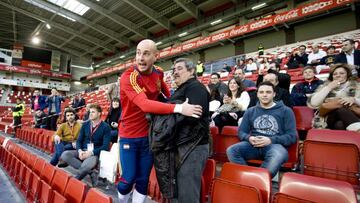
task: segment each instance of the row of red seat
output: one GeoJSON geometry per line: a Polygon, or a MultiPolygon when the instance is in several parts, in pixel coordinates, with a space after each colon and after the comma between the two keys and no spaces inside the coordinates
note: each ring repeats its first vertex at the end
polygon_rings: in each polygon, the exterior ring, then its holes
{"type": "MultiPolygon", "coordinates": [[[[66,172],[51,165],[41,158],[21,147],[9,140],[4,147],[0,146],[0,162],[6,170],[16,185],[20,190],[28,202],[38,202],[45,203],[49,202],[64,203],[68,202],[75,203],[99,203],[97,202],[111,203],[112,201],[111,197],[107,196],[96,190],[92,189],[87,192],[87,188],[86,184],[72,177],[66,172]]],[[[0,145],[4,142],[4,137],[0,136],[0,145]]]]}
{"type": "Polygon", "coordinates": [[[33,128],[24,126],[24,127],[17,129],[16,135],[18,139],[19,139],[25,142],[25,143],[34,147],[51,155],[54,151],[54,147],[53,136],[55,133],[55,131],[49,131],[51,130],[33,128]]]}

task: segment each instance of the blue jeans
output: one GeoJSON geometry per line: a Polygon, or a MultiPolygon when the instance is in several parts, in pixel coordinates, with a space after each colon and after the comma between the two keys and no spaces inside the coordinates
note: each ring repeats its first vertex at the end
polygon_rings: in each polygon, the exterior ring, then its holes
{"type": "Polygon", "coordinates": [[[258,148],[254,147],[247,141],[244,141],[233,145],[227,148],[227,153],[228,159],[232,162],[242,165],[247,165],[246,160],[264,160],[260,167],[268,169],[272,177],[276,175],[283,163],[285,163],[288,159],[288,153],[287,149],[280,144],[271,144],[267,146],[258,148]]]}
{"type": "Polygon", "coordinates": [[[120,143],[119,147],[120,155],[120,161],[122,168],[122,173],[119,184],[117,186],[119,192],[123,195],[128,194],[132,189],[135,183],[135,188],[140,194],[147,195],[149,177],[151,169],[153,165],[153,156],[150,150],[149,145],[148,137],[144,137],[142,138],[120,138],[120,143]]]}
{"type": "Polygon", "coordinates": [[[50,164],[54,166],[56,166],[58,163],[62,153],[66,150],[74,150],[74,149],[71,142],[68,142],[62,141],[58,144],[55,144],[55,151],[51,160],[50,159],[50,164]]]}

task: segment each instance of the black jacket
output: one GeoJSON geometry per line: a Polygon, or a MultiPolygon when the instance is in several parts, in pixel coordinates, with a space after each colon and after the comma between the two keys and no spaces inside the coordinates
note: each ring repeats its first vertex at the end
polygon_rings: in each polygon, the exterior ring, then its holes
{"type": "MultiPolygon", "coordinates": [[[[286,90],[277,86],[275,88],[275,92],[276,94],[274,98],[274,101],[281,101],[287,106],[291,108],[292,108],[293,105],[289,91],[286,90]]],[[[258,103],[258,99],[256,93],[257,92],[252,92],[254,93],[249,93],[250,99],[250,103],[248,107],[249,108],[256,105],[258,103]]]]}
{"type": "MultiPolygon", "coordinates": [[[[282,88],[288,91],[289,92],[291,80],[291,76],[289,74],[285,73],[280,73],[274,70],[270,69],[269,68],[268,73],[273,73],[277,75],[278,77],[278,87],[282,88]]],[[[257,82],[256,81],[256,86],[258,86],[262,81],[263,83],[263,75],[258,75],[257,82]]]]}
{"type": "Polygon", "coordinates": [[[289,62],[287,63],[288,69],[295,69],[299,67],[300,66],[305,66],[307,64],[308,60],[308,54],[304,53],[304,54],[300,56],[301,55],[296,54],[291,56],[289,62]]]}
{"type": "Polygon", "coordinates": [[[182,103],[188,98],[190,104],[197,104],[202,106],[203,110],[203,115],[199,118],[186,117],[179,114],[161,115],[153,115],[151,120],[150,131],[150,143],[151,149],[154,155],[154,165],[161,192],[165,198],[173,198],[177,197],[177,172],[184,161],[197,145],[208,144],[209,134],[209,106],[210,96],[206,89],[200,82],[195,79],[190,79],[178,88],[170,99],[170,103],[182,103]]]}
{"type": "MultiPolygon", "coordinates": [[[[359,70],[360,62],[360,50],[354,50],[354,65],[358,67],[357,68],[358,77],[360,77],[360,68],[359,70]]],[[[348,64],[346,56],[344,52],[342,52],[337,55],[336,55],[335,59],[335,63],[343,63],[348,64]]]]}

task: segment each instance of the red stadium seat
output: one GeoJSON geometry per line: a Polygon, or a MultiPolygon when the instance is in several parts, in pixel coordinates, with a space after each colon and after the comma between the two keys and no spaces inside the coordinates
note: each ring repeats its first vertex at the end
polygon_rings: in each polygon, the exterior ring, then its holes
{"type": "Polygon", "coordinates": [[[238,127],[236,126],[224,126],[221,133],[216,136],[214,140],[214,156],[215,160],[219,161],[224,162],[228,161],[226,153],[226,149],[230,146],[239,142],[240,142],[239,138],[238,137],[238,127]]]}
{"type": "Polygon", "coordinates": [[[304,143],[304,174],[309,175],[326,178],[346,181],[356,186],[359,186],[359,152],[358,148],[355,144],[341,143],[322,142],[318,141],[306,140],[304,143]]]}
{"type": "Polygon", "coordinates": [[[48,163],[45,163],[42,171],[40,176],[42,180],[44,180],[47,184],[51,185],[49,184],[51,183],[55,173],[55,167],[48,163]]]}
{"type": "Polygon", "coordinates": [[[37,158],[39,159],[37,159],[33,169],[34,173],[38,175],[39,176],[40,176],[45,164],[45,160],[39,157],[37,158]]]}
{"type": "Polygon", "coordinates": [[[112,203],[112,198],[104,194],[93,188],[89,190],[84,201],[84,203],[112,203]]]}
{"type": "Polygon", "coordinates": [[[35,201],[40,189],[40,177],[34,173],[32,171],[31,177],[32,175],[32,177],[27,193],[27,198],[28,202],[33,202],[35,201]]]}
{"type": "Polygon", "coordinates": [[[216,164],[215,160],[211,159],[208,159],[206,163],[205,168],[202,175],[201,195],[201,202],[207,202],[208,197],[210,190],[212,181],[215,177],[216,169],[216,164]]]}
{"type": "MultiPolygon", "coordinates": [[[[316,177],[309,176],[293,173],[285,173],[281,180],[279,192],[286,195],[312,202],[327,203],[325,202],[348,203],[357,203],[356,194],[354,190],[350,184],[342,181],[332,180],[316,177]]],[[[289,202],[287,201],[281,201],[284,202],[289,202]]],[[[274,202],[279,202],[278,200],[274,202]]]]}
{"type": "Polygon", "coordinates": [[[312,128],[312,120],[314,116],[314,110],[308,107],[304,106],[294,106],[293,109],[293,111],[295,115],[296,122],[296,126],[297,130],[308,130],[312,128]]]}
{"type": "Polygon", "coordinates": [[[262,203],[261,195],[258,189],[254,187],[244,185],[230,181],[218,178],[215,178],[212,185],[211,202],[214,203],[221,203],[225,202],[238,203],[244,203],[242,202],[251,203],[262,203]]]}
{"type": "Polygon", "coordinates": [[[52,180],[50,186],[51,184],[52,189],[60,193],[60,194],[64,194],[67,184],[70,178],[70,175],[66,172],[63,170],[59,169],[55,169],[56,171],[54,176],[52,180]]]}
{"type": "Polygon", "coordinates": [[[84,198],[85,193],[86,189],[86,184],[81,181],[71,177],[67,184],[64,195],[67,200],[72,203],[82,203],[82,201],[84,198]]]}
{"type": "Polygon", "coordinates": [[[358,132],[342,130],[338,130],[320,129],[312,129],[308,131],[307,141],[308,140],[319,141],[330,142],[339,143],[343,143],[356,144],[360,151],[360,135],[358,132]]]}
{"type": "Polygon", "coordinates": [[[56,203],[66,203],[68,202],[64,196],[56,191],[54,191],[53,194],[54,194],[53,197],[53,201],[51,202],[56,203]]]}
{"type": "Polygon", "coordinates": [[[50,185],[48,184],[43,180],[41,180],[40,185],[40,189],[37,197],[37,201],[40,203],[46,203],[50,202],[50,199],[51,201],[53,195],[53,191],[50,185]]]}
{"type": "Polygon", "coordinates": [[[224,179],[235,183],[256,188],[260,191],[262,199],[262,201],[266,203],[270,202],[271,186],[271,178],[269,173],[267,169],[262,168],[247,166],[232,163],[227,162],[223,166],[220,176],[221,179],[224,179]]]}

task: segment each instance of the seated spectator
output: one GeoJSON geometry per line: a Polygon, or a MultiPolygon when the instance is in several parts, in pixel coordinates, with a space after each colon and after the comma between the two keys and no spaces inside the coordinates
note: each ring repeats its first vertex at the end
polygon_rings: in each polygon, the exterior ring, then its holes
{"type": "Polygon", "coordinates": [[[319,118],[315,115],[314,126],[316,128],[323,128],[327,127],[331,129],[343,130],[360,131],[360,84],[355,80],[351,79],[351,68],[345,64],[337,64],[331,69],[328,80],[316,90],[316,91],[310,98],[308,105],[313,108],[319,109],[319,118]]]}
{"type": "Polygon", "coordinates": [[[34,119],[35,126],[33,127],[38,128],[46,128],[46,115],[41,109],[37,109],[35,112],[34,119]]]}
{"type": "MultiPolygon", "coordinates": [[[[76,148],[76,142],[80,130],[81,124],[77,122],[76,117],[76,112],[75,110],[71,108],[67,108],[64,112],[65,117],[66,121],[60,125],[54,136],[55,150],[55,151],[51,160],[50,159],[50,164],[54,166],[56,166],[59,162],[59,160],[63,152],[67,150],[75,150],[76,148]]],[[[65,166],[63,162],[58,166],[65,166]]]]}
{"type": "Polygon", "coordinates": [[[360,50],[356,50],[355,47],[355,41],[351,39],[345,39],[343,42],[342,52],[335,57],[335,63],[341,63],[348,64],[354,76],[360,77],[360,50]]]}
{"type": "Polygon", "coordinates": [[[14,131],[16,132],[16,129],[21,127],[22,124],[21,119],[25,111],[25,105],[22,100],[21,98],[16,98],[16,106],[12,108],[12,111],[14,131]]]}
{"type": "Polygon", "coordinates": [[[289,61],[291,57],[292,53],[290,52],[286,52],[286,56],[285,57],[281,59],[280,66],[281,69],[283,69],[287,68],[287,64],[289,61]]]}
{"type": "Polygon", "coordinates": [[[77,94],[79,95],[75,95],[72,103],[72,108],[77,112],[82,108],[85,106],[85,100],[86,99],[82,98],[81,94],[77,94]]]}
{"type": "Polygon", "coordinates": [[[327,48],[327,55],[323,57],[320,61],[320,64],[324,65],[328,65],[329,66],[334,64],[335,63],[335,59],[336,55],[335,54],[335,48],[336,50],[335,46],[332,45],[327,48]]]}
{"type": "Polygon", "coordinates": [[[246,65],[243,59],[239,59],[238,61],[237,59],[237,62],[235,66],[235,70],[238,69],[244,69],[246,65]]]}
{"type": "Polygon", "coordinates": [[[304,67],[303,72],[304,81],[302,81],[296,84],[292,89],[291,94],[291,98],[294,106],[307,106],[307,101],[309,97],[313,94],[318,87],[319,85],[323,84],[323,81],[318,79],[315,75],[315,69],[311,66],[308,66],[304,67]]]}
{"type": "Polygon", "coordinates": [[[321,50],[320,51],[319,44],[314,44],[312,48],[312,52],[308,55],[308,59],[307,64],[313,66],[315,66],[320,65],[320,60],[327,55],[325,51],[321,50]]]}
{"type": "Polygon", "coordinates": [[[243,85],[245,89],[249,87],[256,87],[256,85],[253,81],[245,79],[245,77],[244,70],[240,69],[236,69],[234,73],[234,77],[239,79],[242,83],[242,85],[243,85]]]}
{"type": "Polygon", "coordinates": [[[121,113],[120,101],[119,98],[113,98],[110,109],[107,116],[105,120],[106,124],[107,122],[111,128],[111,141],[112,143],[116,143],[118,140],[118,123],[120,119],[121,113]]]}
{"type": "Polygon", "coordinates": [[[225,126],[238,126],[238,121],[242,116],[247,108],[250,102],[250,98],[248,93],[246,92],[244,87],[241,82],[238,78],[234,78],[229,81],[228,86],[228,94],[224,96],[223,101],[223,105],[219,107],[216,111],[212,116],[214,122],[217,127],[221,130],[225,126]]]}
{"type": "Polygon", "coordinates": [[[209,90],[210,88],[210,93],[214,90],[216,89],[220,94],[220,101],[222,101],[223,97],[228,93],[228,89],[227,85],[220,80],[220,75],[217,73],[212,73],[210,77],[210,83],[208,85],[209,90]]]}
{"type": "Polygon", "coordinates": [[[258,69],[257,65],[252,58],[249,58],[247,64],[245,68],[245,72],[256,72],[258,69]]]}
{"type": "MultiPolygon", "coordinates": [[[[291,108],[293,107],[289,91],[279,87],[279,83],[277,74],[273,73],[269,73],[264,76],[264,82],[267,81],[272,83],[275,87],[275,94],[274,101],[281,101],[287,106],[291,108]]],[[[254,106],[256,105],[258,101],[258,97],[256,97],[255,100],[251,100],[249,107],[254,106]]]]}
{"type": "Polygon", "coordinates": [[[109,102],[113,101],[112,100],[112,98],[119,97],[120,93],[120,86],[118,80],[117,82],[110,85],[106,91],[106,95],[109,102]]]}
{"type": "Polygon", "coordinates": [[[286,90],[289,92],[291,80],[291,76],[289,74],[285,73],[280,73],[280,67],[279,63],[271,62],[269,66],[269,69],[264,69],[259,71],[257,81],[256,83],[257,85],[263,82],[263,78],[266,73],[273,73],[277,75],[278,76],[278,80],[279,82],[277,86],[286,90]]]}
{"type": "Polygon", "coordinates": [[[262,168],[267,168],[273,178],[277,173],[282,165],[288,160],[288,156],[287,147],[288,147],[296,142],[296,129],[295,118],[292,110],[284,105],[281,101],[277,102],[274,101],[275,94],[275,88],[273,84],[269,82],[264,82],[259,85],[257,94],[259,102],[256,106],[248,109],[244,115],[240,126],[238,135],[241,142],[238,143],[231,146],[227,149],[227,155],[230,161],[238,164],[245,165],[247,160],[254,159],[264,160],[261,165],[262,168]]]}
{"type": "Polygon", "coordinates": [[[228,63],[224,63],[223,66],[223,67],[222,71],[225,72],[229,72],[229,74],[232,70],[232,68],[231,67],[226,64],[228,63]]]}
{"type": "Polygon", "coordinates": [[[86,107],[86,111],[83,116],[82,120],[84,121],[88,121],[89,120],[90,108],[91,104],[87,104],[86,107]]]}
{"type": "Polygon", "coordinates": [[[308,60],[308,54],[306,54],[306,46],[304,45],[300,45],[298,49],[299,50],[294,51],[291,57],[290,58],[289,62],[287,63],[288,69],[295,69],[299,67],[303,67],[307,64],[308,60]]]}
{"type": "Polygon", "coordinates": [[[80,132],[78,138],[76,142],[76,150],[72,150],[66,151],[61,155],[61,159],[74,168],[77,169],[78,173],[75,177],[76,179],[81,180],[90,173],[92,184],[94,186],[98,185],[97,184],[97,174],[92,170],[98,163],[99,158],[101,150],[108,151],[111,138],[111,129],[109,125],[103,121],[101,121],[101,114],[102,110],[100,106],[96,104],[92,104],[90,107],[90,120],[84,123],[81,127],[80,132]]]}

